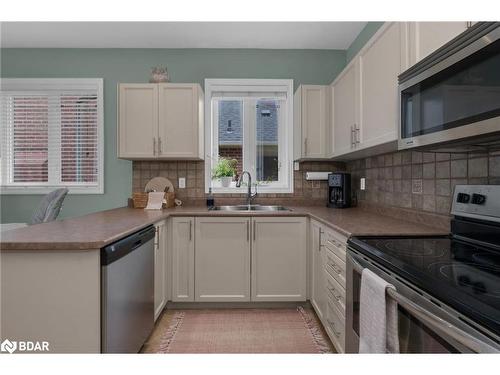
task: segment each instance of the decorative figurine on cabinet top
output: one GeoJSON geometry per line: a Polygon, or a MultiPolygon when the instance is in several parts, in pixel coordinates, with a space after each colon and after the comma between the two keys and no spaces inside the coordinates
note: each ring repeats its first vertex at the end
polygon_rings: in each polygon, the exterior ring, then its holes
{"type": "Polygon", "coordinates": [[[151,76],[149,82],[152,83],[156,83],[169,82],[169,77],[168,72],[166,67],[161,66],[151,67],[151,76]]]}

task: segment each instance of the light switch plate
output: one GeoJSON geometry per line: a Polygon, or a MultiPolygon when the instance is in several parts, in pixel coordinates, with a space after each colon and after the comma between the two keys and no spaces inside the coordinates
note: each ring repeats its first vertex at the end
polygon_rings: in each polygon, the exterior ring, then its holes
{"type": "Polygon", "coordinates": [[[365,179],[363,176],[360,180],[360,190],[365,190],[366,188],[366,184],[365,179]]]}
{"type": "Polygon", "coordinates": [[[186,186],[186,179],[184,177],[180,177],[179,180],[179,187],[180,189],[184,189],[186,186]]]}

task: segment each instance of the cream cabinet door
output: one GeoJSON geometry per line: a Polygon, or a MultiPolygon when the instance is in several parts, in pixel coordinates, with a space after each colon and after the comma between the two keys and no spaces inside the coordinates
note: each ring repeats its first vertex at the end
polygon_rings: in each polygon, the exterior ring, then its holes
{"type": "Polygon", "coordinates": [[[354,139],[354,128],[358,122],[357,120],[358,102],[358,93],[357,89],[358,77],[358,66],[357,61],[353,61],[341,74],[341,76],[334,82],[332,90],[333,102],[333,126],[334,156],[339,156],[353,151],[355,146],[354,139]]]}
{"type": "Polygon", "coordinates": [[[155,157],[155,152],[157,147],[158,127],[158,84],[119,84],[118,88],[119,92],[118,129],[118,157],[123,158],[133,158],[138,159],[155,157]]]}
{"type": "Polygon", "coordinates": [[[310,226],[310,236],[311,266],[311,302],[319,318],[323,321],[326,316],[326,307],[327,299],[325,286],[326,287],[323,255],[324,249],[322,249],[321,240],[321,236],[323,232],[321,225],[314,221],[311,221],[310,226]]]}
{"type": "Polygon", "coordinates": [[[210,301],[214,302],[235,301],[250,301],[250,218],[225,217],[221,218],[209,217],[196,218],[195,231],[195,241],[196,245],[195,252],[195,301],[210,301]]]}
{"type": "Polygon", "coordinates": [[[252,273],[251,277],[252,295],[252,301],[306,301],[306,262],[307,252],[306,221],[304,217],[261,217],[252,219],[252,273]]]}
{"type": "Polygon", "coordinates": [[[406,23],[394,22],[385,24],[376,35],[360,53],[359,57],[360,91],[360,125],[355,132],[357,148],[366,148],[379,145],[397,140],[398,136],[399,111],[398,100],[398,75],[407,67],[406,56],[406,23]]]}
{"type": "Polygon", "coordinates": [[[203,96],[201,88],[198,84],[181,84],[168,83],[164,84],[159,84],[159,134],[158,158],[177,158],[196,159],[203,158],[203,96]]]}
{"type": "Polygon", "coordinates": [[[296,111],[300,118],[301,150],[301,158],[323,158],[327,157],[328,136],[329,134],[328,127],[329,123],[328,118],[328,114],[329,86],[319,85],[301,85],[298,91],[298,94],[295,99],[297,101],[294,105],[300,105],[300,111],[296,111]]]}
{"type": "Polygon", "coordinates": [[[194,231],[194,218],[190,217],[174,217],[172,220],[172,301],[176,302],[189,301],[194,301],[194,248],[195,244],[194,231]]]}
{"type": "Polygon", "coordinates": [[[468,22],[409,22],[410,62],[412,65],[421,60],[467,29],[468,22]]]}
{"type": "Polygon", "coordinates": [[[165,220],[155,224],[156,234],[155,233],[154,248],[155,253],[154,260],[154,298],[155,320],[159,317],[165,305],[166,301],[166,229],[165,220]]]}

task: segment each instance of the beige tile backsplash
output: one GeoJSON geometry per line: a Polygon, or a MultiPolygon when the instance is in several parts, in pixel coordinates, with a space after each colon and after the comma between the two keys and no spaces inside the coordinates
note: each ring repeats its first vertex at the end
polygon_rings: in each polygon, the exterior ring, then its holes
{"type": "MultiPolygon", "coordinates": [[[[260,193],[255,203],[272,204],[323,205],[327,201],[327,181],[305,181],[305,171],[335,171],[346,170],[352,173],[353,190],[360,202],[383,207],[401,208],[426,213],[449,214],[454,186],[458,184],[500,184],[500,152],[486,153],[457,154],[405,151],[356,160],[345,163],[333,162],[300,162],[300,171],[294,171],[294,194],[266,194],[260,193]],[[359,191],[359,177],[366,177],[366,191],[359,191]]],[[[160,176],[169,178],[175,186],[177,197],[192,204],[205,204],[204,179],[204,161],[134,161],[133,166],[133,191],[142,191],[151,177],[160,176]],[[186,189],[178,189],[178,177],[186,177],[186,189]]],[[[215,194],[216,200],[229,204],[242,203],[244,194],[215,194]]]]}
{"type": "MultiPolygon", "coordinates": [[[[206,195],[204,191],[205,181],[203,161],[133,161],[133,191],[143,191],[146,184],[152,177],[161,176],[170,179],[176,189],[176,197],[192,204],[205,204],[206,195]],[[181,176],[186,178],[186,189],[178,189],[178,180],[181,176]]],[[[308,162],[300,162],[300,171],[294,171],[294,194],[267,194],[259,193],[255,203],[264,203],[320,205],[326,204],[327,196],[327,181],[306,181],[305,176],[306,171],[332,171],[345,170],[345,164],[336,162],[308,162]]],[[[216,204],[218,200],[228,204],[243,203],[245,194],[215,194],[216,204]]]]}
{"type": "Polygon", "coordinates": [[[353,186],[360,202],[395,207],[440,214],[449,214],[454,186],[458,184],[500,184],[500,152],[486,153],[457,154],[404,151],[347,162],[347,170],[352,173],[353,181],[353,186]],[[359,177],[366,177],[366,191],[359,191],[359,177]]]}

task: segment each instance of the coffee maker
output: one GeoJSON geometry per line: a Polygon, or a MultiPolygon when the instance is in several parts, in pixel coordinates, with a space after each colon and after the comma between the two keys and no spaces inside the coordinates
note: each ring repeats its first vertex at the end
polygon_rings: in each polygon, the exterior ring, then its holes
{"type": "Polygon", "coordinates": [[[328,202],[326,206],[336,208],[346,208],[351,206],[351,176],[349,173],[341,172],[335,172],[328,175],[328,202]]]}

